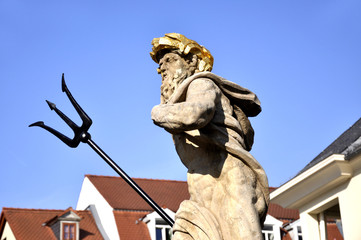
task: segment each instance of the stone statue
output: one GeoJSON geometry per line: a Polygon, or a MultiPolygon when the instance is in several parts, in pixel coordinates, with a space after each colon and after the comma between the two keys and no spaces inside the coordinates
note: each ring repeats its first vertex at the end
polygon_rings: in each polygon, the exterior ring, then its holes
{"type": "Polygon", "coordinates": [[[151,114],[153,122],[172,134],[177,152],[181,160],[188,170],[187,179],[190,199],[182,202],[176,214],[175,223],[173,227],[173,240],[186,239],[232,240],[237,239],[262,239],[262,228],[267,212],[269,201],[268,181],[264,170],[249,152],[253,143],[254,132],[248,118],[258,115],[261,110],[260,103],[256,95],[250,91],[232,82],[226,80],[210,72],[213,65],[213,57],[206,48],[180,34],[171,33],[159,38],[153,39],[151,56],[154,61],[159,64],[158,73],[162,75],[161,96],[161,104],[154,107],[151,114]]]}

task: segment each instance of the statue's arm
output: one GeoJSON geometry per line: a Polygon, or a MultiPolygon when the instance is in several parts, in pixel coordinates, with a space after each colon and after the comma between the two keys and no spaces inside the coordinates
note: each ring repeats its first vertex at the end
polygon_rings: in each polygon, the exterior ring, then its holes
{"type": "Polygon", "coordinates": [[[161,104],[154,107],[151,114],[153,122],[171,133],[178,133],[184,131],[198,129],[204,127],[212,118],[214,114],[217,99],[220,98],[220,91],[213,81],[206,79],[197,79],[190,84],[187,91],[186,101],[184,102],[172,104],[161,104]]]}

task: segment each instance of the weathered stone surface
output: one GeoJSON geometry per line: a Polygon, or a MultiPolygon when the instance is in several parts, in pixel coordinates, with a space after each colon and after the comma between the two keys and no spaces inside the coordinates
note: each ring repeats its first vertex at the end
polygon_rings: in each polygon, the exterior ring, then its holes
{"type": "MultiPolygon", "coordinates": [[[[256,116],[261,110],[259,101],[255,94],[208,71],[203,71],[202,61],[213,64],[213,59],[208,51],[203,55],[198,52],[202,47],[193,41],[187,41],[182,34],[166,35],[165,40],[161,38],[153,40],[153,50],[151,54],[154,60],[159,63],[159,71],[162,75],[161,98],[161,104],[154,107],[151,114],[154,123],[172,134],[177,152],[184,165],[188,168],[187,181],[191,198],[182,203],[176,215],[176,220],[173,229],[174,234],[173,239],[208,239],[212,240],[225,239],[262,239],[261,228],[266,214],[269,201],[268,182],[264,171],[260,165],[249,152],[252,146],[254,132],[247,117],[256,116]],[[179,46],[186,50],[189,43],[193,44],[191,50],[185,53],[179,46]]],[[[211,70],[211,65],[206,69],[211,70]]]]}

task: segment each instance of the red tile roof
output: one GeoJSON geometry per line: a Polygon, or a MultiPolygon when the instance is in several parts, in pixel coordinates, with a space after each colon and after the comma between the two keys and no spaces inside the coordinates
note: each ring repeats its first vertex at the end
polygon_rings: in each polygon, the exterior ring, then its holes
{"type": "MultiPolygon", "coordinates": [[[[114,209],[131,210],[140,210],[153,211],[149,205],[120,177],[90,175],[86,175],[102,195],[114,209]]],[[[190,197],[188,191],[187,183],[183,181],[161,180],[133,178],[133,180],[160,206],[168,208],[174,212],[176,212],[181,202],[190,197]]],[[[286,209],[276,204],[271,203],[269,207],[268,214],[284,222],[291,222],[299,218],[299,214],[298,210],[286,209]]],[[[270,191],[272,191],[276,188],[270,187],[270,191]]]]}
{"type": "Polygon", "coordinates": [[[284,208],[277,204],[270,203],[269,209],[268,210],[268,214],[285,223],[293,222],[295,220],[299,219],[299,211],[294,209],[290,209],[284,208]]]}
{"type": "MultiPolygon", "coordinates": [[[[86,175],[106,200],[114,209],[131,210],[140,210],[153,211],[151,207],[121,178],[117,177],[86,175]]],[[[189,195],[187,185],[185,181],[162,180],[146,179],[134,178],[133,180],[160,206],[164,208],[168,208],[173,211],[176,212],[181,202],[186,199],[189,199],[189,195]]]]}
{"type": "Polygon", "coordinates": [[[277,189],[276,187],[269,187],[269,191],[270,193],[277,189]]]}
{"type": "MultiPolygon", "coordinates": [[[[3,208],[1,216],[1,220],[2,224],[7,221],[16,239],[36,240],[43,239],[52,240],[52,239],[56,240],[57,239],[50,227],[43,225],[46,222],[55,217],[60,216],[64,213],[64,210],[53,210],[31,209],[7,208],[3,208]]],[[[78,211],[72,210],[80,217],[82,218],[79,224],[80,238],[82,240],[102,239],[101,235],[90,212],[91,211],[78,211]]]]}
{"type": "Polygon", "coordinates": [[[144,212],[122,211],[114,211],[114,215],[116,222],[119,234],[120,240],[151,240],[148,228],[145,222],[141,221],[142,218],[150,212],[144,212]]]}
{"type": "Polygon", "coordinates": [[[339,230],[338,229],[337,225],[334,223],[327,223],[327,235],[328,239],[333,240],[343,240],[343,238],[339,230]]]}

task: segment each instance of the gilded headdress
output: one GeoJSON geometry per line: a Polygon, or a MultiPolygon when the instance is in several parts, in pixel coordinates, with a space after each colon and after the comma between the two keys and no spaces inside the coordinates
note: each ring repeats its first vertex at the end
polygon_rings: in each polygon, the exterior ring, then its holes
{"type": "Polygon", "coordinates": [[[159,60],[157,54],[161,51],[166,49],[169,50],[179,50],[182,54],[186,55],[190,53],[194,54],[199,58],[198,69],[200,71],[211,71],[212,69],[214,59],[210,52],[204,47],[200,45],[196,42],[185,37],[184,35],[176,33],[169,33],[164,35],[166,37],[154,38],[152,41],[152,51],[150,54],[153,60],[158,64],[159,60]]]}

